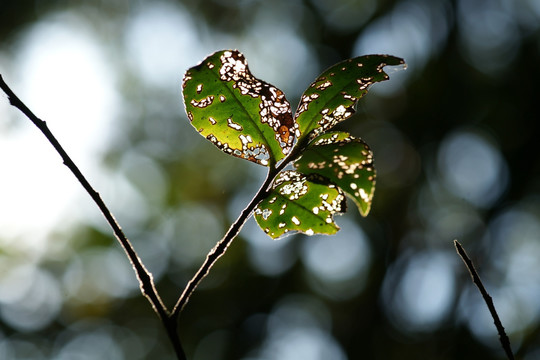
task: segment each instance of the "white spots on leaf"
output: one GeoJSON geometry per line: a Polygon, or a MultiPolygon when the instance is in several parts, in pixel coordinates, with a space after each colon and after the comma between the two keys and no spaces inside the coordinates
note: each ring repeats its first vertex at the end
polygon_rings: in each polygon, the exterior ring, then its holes
{"type": "Polygon", "coordinates": [[[326,221],[328,223],[332,222],[331,215],[335,213],[341,213],[345,211],[345,197],[341,189],[337,188],[338,192],[337,196],[333,199],[329,201],[329,194],[320,194],[321,201],[321,205],[319,207],[319,211],[325,211],[329,212],[328,218],[327,216],[326,221]]]}
{"type": "Polygon", "coordinates": [[[190,72],[186,72],[184,76],[183,81],[182,88],[185,89],[187,85],[188,81],[192,79],[191,73],[190,72]]]}
{"type": "MultiPolygon", "coordinates": [[[[326,136],[320,138],[316,140],[313,146],[331,145],[332,144],[336,143],[339,137],[339,133],[334,133],[332,134],[327,134],[331,136],[330,137],[326,137],[326,136]]],[[[341,140],[342,141],[346,140],[348,138],[341,140]]],[[[329,110],[327,109],[324,110],[328,110],[326,112],[329,110]]]]}
{"type": "Polygon", "coordinates": [[[388,63],[382,62],[376,67],[376,71],[379,73],[382,73],[383,72],[383,68],[388,65],[386,64],[388,63]]]}
{"type": "Polygon", "coordinates": [[[231,118],[228,118],[227,121],[227,125],[231,128],[238,131],[242,131],[243,129],[243,127],[241,125],[234,122],[233,122],[231,118]]]}
{"type": "MultiPolygon", "coordinates": [[[[355,138],[344,132],[335,132],[322,135],[314,141],[295,165],[298,170],[307,173],[318,173],[326,177],[355,199],[356,204],[360,207],[360,203],[367,204],[367,209],[363,204],[360,210],[365,217],[373,197],[376,174],[373,165],[373,154],[367,145],[361,139],[355,138]],[[303,162],[302,159],[310,159],[303,162]]],[[[324,210],[322,207],[319,211],[324,210]]]]}
{"type": "Polygon", "coordinates": [[[238,137],[242,144],[242,150],[235,150],[235,155],[242,158],[255,162],[259,163],[265,166],[268,164],[268,160],[269,156],[268,151],[264,145],[259,145],[255,146],[251,145],[253,141],[252,137],[249,135],[240,134],[238,137]]]}
{"type": "Polygon", "coordinates": [[[272,210],[268,209],[264,209],[261,214],[264,220],[267,220],[272,213],[272,210]]]}
{"type": "Polygon", "coordinates": [[[319,127],[315,128],[311,135],[312,139],[325,132],[339,123],[350,117],[354,113],[353,104],[348,107],[343,106],[345,105],[340,105],[329,114],[330,110],[327,108],[321,110],[322,118],[318,122],[319,127]]]}
{"type": "Polygon", "coordinates": [[[250,72],[245,57],[239,51],[224,51],[220,58],[222,65],[219,71],[220,79],[227,82],[233,81],[232,87],[239,90],[241,95],[249,96],[260,99],[259,108],[260,121],[269,125],[275,132],[275,138],[279,143],[284,154],[288,153],[292,147],[295,139],[300,135],[298,124],[293,119],[290,104],[286,99],[284,93],[275,87],[254,77],[250,72]]]}
{"type": "Polygon", "coordinates": [[[333,112],[333,116],[336,117],[342,117],[346,115],[348,110],[345,106],[341,105],[339,105],[333,112]]]}
{"type": "Polygon", "coordinates": [[[276,132],[275,139],[279,142],[284,154],[288,153],[292,147],[295,137],[299,136],[299,127],[297,123],[293,121],[290,104],[286,99],[284,93],[280,90],[268,84],[264,83],[259,94],[261,101],[259,105],[261,120],[262,123],[267,123],[276,132]]]}
{"type": "Polygon", "coordinates": [[[184,92],[185,102],[189,120],[201,133],[226,153],[265,165],[269,164],[272,155],[280,160],[279,147],[284,155],[288,154],[300,132],[298,124],[293,120],[290,105],[282,91],[273,86],[254,77],[250,72],[245,57],[239,52],[235,50],[230,50],[217,53],[209,57],[199,65],[187,71],[184,76],[183,86],[184,90],[189,89],[189,94],[184,92]],[[219,113],[223,107],[218,108],[219,103],[224,103],[230,107],[234,105],[228,104],[231,96],[241,102],[245,100],[254,102],[258,105],[259,113],[251,114],[248,118],[240,116],[235,118],[231,115],[234,111],[226,115],[219,113]],[[201,76],[211,74],[217,74],[219,78],[232,92],[217,92],[210,95],[216,85],[201,76]],[[254,133],[250,133],[251,137],[245,136],[234,139],[234,135],[239,135],[252,125],[260,131],[254,133]],[[266,126],[270,126],[274,132],[268,132],[266,126]],[[249,97],[253,99],[241,99],[243,96],[249,97]]]}
{"type": "Polygon", "coordinates": [[[204,108],[212,104],[214,97],[213,95],[210,95],[204,98],[199,101],[192,99],[190,102],[191,105],[195,107],[204,108]]]}
{"type": "Polygon", "coordinates": [[[366,192],[362,187],[359,191],[359,195],[362,200],[367,203],[369,203],[371,200],[371,196],[368,194],[366,192]]]}
{"type": "MultiPolygon", "coordinates": [[[[313,94],[306,95],[302,95],[300,103],[296,112],[296,117],[298,117],[302,112],[307,111],[311,102],[316,99],[319,98],[320,94],[318,93],[311,93],[313,94]]],[[[315,86],[316,82],[312,84],[315,86]]]]}
{"type": "Polygon", "coordinates": [[[306,178],[300,174],[292,171],[288,171],[281,174],[280,178],[276,180],[275,185],[276,187],[280,185],[285,182],[291,182],[282,186],[281,186],[279,191],[281,195],[288,197],[288,199],[293,201],[298,199],[304,195],[308,192],[308,187],[306,183],[306,178]]]}
{"type": "Polygon", "coordinates": [[[308,168],[313,169],[323,169],[327,167],[327,165],[326,161],[321,161],[316,163],[314,162],[310,162],[307,164],[308,168]]]}
{"type": "Polygon", "coordinates": [[[222,81],[230,81],[232,80],[237,81],[248,76],[246,75],[249,74],[247,67],[247,62],[242,54],[237,51],[224,51],[220,58],[222,65],[219,71],[222,81]]]}
{"type": "Polygon", "coordinates": [[[317,84],[323,81],[327,80],[328,79],[324,76],[321,76],[317,78],[310,86],[311,88],[312,86],[312,88],[317,86],[317,84]]]}
{"type": "Polygon", "coordinates": [[[316,89],[322,91],[326,90],[328,87],[332,86],[332,83],[328,80],[326,80],[326,81],[316,86],[316,89]]]}
{"type": "MultiPolygon", "coordinates": [[[[206,138],[210,141],[222,151],[226,153],[231,155],[240,156],[241,154],[242,153],[238,154],[239,150],[231,148],[228,143],[223,143],[217,139],[215,135],[211,134],[209,134],[206,138]]],[[[201,129],[200,133],[203,130],[201,129]]]]}
{"type": "Polygon", "coordinates": [[[334,233],[338,229],[333,220],[333,214],[342,213],[346,206],[344,192],[335,185],[327,183],[324,177],[314,174],[305,175],[294,171],[283,171],[274,182],[273,187],[274,194],[260,204],[255,211],[256,219],[263,229],[268,225],[269,230],[267,234],[274,238],[280,237],[298,231],[311,235],[318,233],[334,233]],[[264,209],[272,210],[271,214],[264,218],[264,209]],[[303,198],[299,195],[304,193],[310,195],[303,198]],[[268,223],[263,221],[268,219],[268,223]]]}
{"type": "Polygon", "coordinates": [[[364,90],[368,88],[369,86],[373,84],[373,77],[369,77],[365,78],[362,78],[356,79],[356,81],[359,86],[359,90],[363,91],[364,90]]]}
{"type": "Polygon", "coordinates": [[[248,135],[240,134],[239,137],[243,145],[247,147],[248,144],[253,142],[253,141],[250,135],[248,135]]]}

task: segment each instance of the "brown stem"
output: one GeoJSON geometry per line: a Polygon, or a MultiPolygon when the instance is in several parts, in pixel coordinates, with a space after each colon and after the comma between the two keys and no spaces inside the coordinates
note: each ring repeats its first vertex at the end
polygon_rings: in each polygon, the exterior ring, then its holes
{"type": "Polygon", "coordinates": [[[152,275],[145,267],[128,239],[123,232],[120,226],[102,199],[98,192],[96,192],[66,152],[47,126],[46,122],[40,119],[22,102],[8,86],[0,74],[0,87],[7,95],[11,105],[17,108],[37,126],[60,155],[64,163],[71,171],[98,206],[114,233],[116,237],[129,259],[137,276],[142,294],[146,297],[162,322],[167,331],[179,360],[185,360],[185,356],[176,331],[176,323],[174,318],[172,318],[168,310],[162,301],[156,289],[152,275]]]}
{"type": "Polygon", "coordinates": [[[496,326],[502,346],[509,360],[514,360],[514,356],[512,352],[510,342],[508,337],[505,332],[504,328],[497,313],[493,302],[491,297],[486,290],[479,276],[476,271],[474,266],[463,247],[457,240],[454,240],[454,244],[459,255],[464,262],[472,278],[473,283],[477,286],[490,312],[496,326]]]}

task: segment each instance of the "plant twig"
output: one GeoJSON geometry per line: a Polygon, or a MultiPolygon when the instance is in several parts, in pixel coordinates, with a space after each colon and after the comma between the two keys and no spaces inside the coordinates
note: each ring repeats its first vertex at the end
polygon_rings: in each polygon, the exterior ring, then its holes
{"type": "Polygon", "coordinates": [[[509,360],[514,360],[514,356],[512,352],[510,342],[508,337],[505,332],[504,328],[497,313],[491,297],[486,290],[479,276],[476,271],[474,266],[461,244],[456,240],[454,240],[454,244],[456,248],[457,252],[465,264],[472,278],[473,282],[478,288],[484,299],[493,319],[498,332],[501,343],[504,350],[509,360]]]}
{"type": "Polygon", "coordinates": [[[268,192],[268,187],[272,182],[277,173],[278,172],[269,171],[265,181],[257,193],[228,230],[224,237],[217,243],[207,256],[205,261],[194,276],[188,283],[178,300],[171,314],[172,317],[177,318],[182,310],[189,300],[190,297],[200,283],[207,275],[217,260],[224,254],[231,243],[237,236],[259,202],[265,198],[268,192]]]}
{"type": "Polygon", "coordinates": [[[210,270],[219,258],[223,256],[229,246],[240,232],[245,222],[249,219],[256,207],[268,194],[275,177],[290,163],[300,154],[302,153],[307,145],[309,138],[305,137],[303,141],[297,144],[292,152],[276,166],[271,163],[265,180],[250,202],[231,226],[225,235],[213,248],[206,257],[205,261],[194,276],[188,283],[178,300],[171,313],[171,318],[177,318],[189,300],[191,296],[199,284],[208,274],[210,270]]]}
{"type": "Polygon", "coordinates": [[[176,323],[161,299],[156,289],[152,275],[145,267],[133,247],[116,220],[98,193],[93,188],[47,126],[46,122],[38,118],[15,94],[5,82],[0,74],[0,88],[5,92],[8,97],[10,104],[17,108],[37,126],[60,155],[64,163],[71,171],[100,209],[130,261],[137,276],[142,294],[146,297],[162,322],[172,343],[179,360],[186,360],[185,355],[176,331],[176,323]]]}

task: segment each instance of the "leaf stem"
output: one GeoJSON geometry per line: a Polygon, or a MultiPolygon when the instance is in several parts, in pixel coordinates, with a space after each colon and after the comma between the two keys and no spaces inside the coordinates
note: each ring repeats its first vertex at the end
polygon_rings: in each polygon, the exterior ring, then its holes
{"type": "Polygon", "coordinates": [[[165,306],[156,289],[152,275],[145,267],[135,250],[111,212],[106,205],[97,191],[95,191],[82,173],[49,129],[45,121],[38,118],[16,95],[5,82],[0,74],[0,88],[5,92],[8,97],[10,104],[18,109],[30,120],[36,125],[59,154],[62,158],[63,162],[71,171],[99,208],[112,229],[115,236],[129,259],[136,274],[140,286],[141,292],[147,299],[162,322],[167,331],[179,360],[186,360],[179,338],[176,331],[176,323],[165,306]]]}
{"type": "Polygon", "coordinates": [[[504,328],[497,313],[492,299],[486,290],[471,260],[462,246],[457,240],[454,240],[454,244],[458,254],[465,264],[472,278],[473,283],[477,286],[490,312],[496,326],[502,346],[509,360],[514,360],[514,356],[512,352],[509,339],[505,332],[504,328]]]}
{"type": "Polygon", "coordinates": [[[279,171],[274,168],[269,168],[266,179],[248,205],[244,209],[234,223],[230,227],[224,236],[211,250],[208,254],[205,261],[194,276],[188,283],[178,300],[170,316],[176,319],[189,300],[192,294],[200,283],[208,274],[210,270],[219,258],[223,256],[229,246],[240,232],[245,222],[249,219],[258,203],[264,199],[268,194],[270,185],[279,171]]]}
{"type": "Polygon", "coordinates": [[[224,255],[229,246],[240,232],[245,222],[249,219],[257,205],[268,196],[272,184],[276,176],[303,151],[308,141],[304,139],[298,142],[288,156],[279,163],[276,167],[272,161],[270,164],[269,169],[265,180],[250,202],[244,209],[236,220],[230,227],[224,236],[212,249],[208,254],[204,262],[192,279],[188,283],[178,300],[171,313],[171,317],[176,319],[184,308],[193,293],[202,280],[207,276],[210,270],[219,258],[224,255]]]}

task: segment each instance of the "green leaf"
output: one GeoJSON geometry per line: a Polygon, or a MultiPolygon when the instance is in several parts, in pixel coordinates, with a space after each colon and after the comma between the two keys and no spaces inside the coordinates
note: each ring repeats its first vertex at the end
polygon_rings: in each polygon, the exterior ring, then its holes
{"type": "Polygon", "coordinates": [[[305,175],[295,171],[283,171],[275,181],[271,193],[262,201],[258,205],[255,210],[255,218],[260,227],[271,237],[275,239],[296,232],[301,232],[309,235],[318,234],[335,234],[339,229],[333,218],[333,214],[345,212],[346,208],[345,195],[338,187],[319,175],[305,175]]]}
{"type": "Polygon", "coordinates": [[[361,214],[366,217],[369,212],[375,188],[376,173],[373,164],[373,156],[372,152],[366,143],[360,139],[351,136],[345,132],[331,132],[320,135],[311,142],[301,156],[294,164],[297,170],[305,174],[318,174],[327,178],[342,189],[348,196],[354,200],[361,214]]]}
{"type": "Polygon", "coordinates": [[[354,108],[360,98],[367,93],[369,86],[376,82],[387,80],[388,76],[383,70],[384,66],[405,65],[403,59],[387,55],[367,55],[341,62],[324,71],[307,89],[302,96],[295,115],[302,138],[309,135],[311,139],[333,127],[338,123],[350,117],[355,112],[354,108]]]}
{"type": "Polygon", "coordinates": [[[210,55],[198,65],[189,69],[184,76],[183,87],[184,105],[191,124],[205,137],[226,153],[264,165],[274,164],[288,154],[296,138],[299,134],[298,125],[293,121],[290,105],[281,90],[253,76],[248,67],[245,57],[238,50],[223,50],[210,55]]]}

